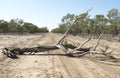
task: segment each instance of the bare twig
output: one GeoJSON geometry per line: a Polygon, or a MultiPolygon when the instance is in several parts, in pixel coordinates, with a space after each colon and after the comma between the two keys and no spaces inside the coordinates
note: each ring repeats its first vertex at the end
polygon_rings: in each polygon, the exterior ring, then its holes
{"type": "Polygon", "coordinates": [[[110,58],[111,59],[116,59],[112,54],[113,50],[111,51],[106,53],[95,51],[89,51],[89,53],[96,54],[100,54],[110,58]]]}
{"type": "Polygon", "coordinates": [[[87,13],[93,9],[93,7],[89,9],[85,12],[87,13]]]}

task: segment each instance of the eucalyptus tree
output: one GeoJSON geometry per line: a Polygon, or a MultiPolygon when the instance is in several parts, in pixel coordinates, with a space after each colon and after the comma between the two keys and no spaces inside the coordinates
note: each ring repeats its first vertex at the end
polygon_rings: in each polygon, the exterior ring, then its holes
{"type": "Polygon", "coordinates": [[[17,19],[15,20],[16,22],[19,34],[23,34],[23,27],[24,23],[22,19],[17,19]]]}
{"type": "Polygon", "coordinates": [[[94,21],[95,25],[94,23],[95,31],[98,32],[96,33],[100,35],[101,33],[105,33],[105,28],[107,24],[107,18],[103,17],[105,16],[101,14],[97,15],[96,15],[94,19],[94,21]]]}
{"type": "MultiPolygon", "coordinates": [[[[75,17],[75,15],[73,14],[68,13],[67,15],[63,16],[62,20],[61,18],[61,23],[60,23],[58,28],[53,29],[52,32],[60,33],[64,33],[68,27],[69,27],[73,24],[75,17]]],[[[69,33],[72,33],[72,30],[70,30],[69,33]]],[[[73,26],[72,29],[74,28],[73,26]]]]}
{"type": "Polygon", "coordinates": [[[0,20],[0,32],[4,34],[8,32],[8,22],[4,20],[0,20]]]}
{"type": "Polygon", "coordinates": [[[18,32],[17,29],[17,24],[15,20],[16,19],[11,19],[8,23],[9,32],[12,33],[10,32],[14,33],[18,32]]]}
{"type": "Polygon", "coordinates": [[[23,28],[24,32],[33,33],[38,32],[38,27],[35,25],[31,23],[27,22],[25,22],[23,26],[23,28]]]}
{"type": "Polygon", "coordinates": [[[88,27],[89,17],[88,12],[86,12],[79,15],[76,15],[76,18],[80,17],[79,18],[76,23],[75,28],[75,29],[77,32],[77,34],[86,33],[90,34],[89,33],[88,27]]]}
{"type": "Polygon", "coordinates": [[[19,18],[15,19],[11,19],[9,23],[8,24],[10,32],[18,32],[19,34],[23,34],[23,27],[24,23],[22,19],[17,19],[19,18]]]}
{"type": "Polygon", "coordinates": [[[107,15],[110,25],[111,29],[111,33],[115,36],[116,34],[117,36],[120,30],[120,14],[119,10],[114,8],[115,9],[111,9],[110,12],[109,10],[107,15]]]}

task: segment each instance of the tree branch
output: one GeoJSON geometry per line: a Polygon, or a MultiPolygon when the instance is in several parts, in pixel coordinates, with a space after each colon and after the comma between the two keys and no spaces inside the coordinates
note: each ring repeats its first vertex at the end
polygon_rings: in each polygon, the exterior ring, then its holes
{"type": "Polygon", "coordinates": [[[79,47],[75,48],[73,51],[80,49],[81,49],[82,46],[83,48],[83,44],[84,45],[90,40],[92,39],[90,38],[88,39],[82,43],[79,47]]]}
{"type": "Polygon", "coordinates": [[[69,31],[74,25],[78,19],[80,19],[78,16],[73,23],[66,31],[63,36],[63,37],[60,38],[56,44],[56,45],[61,43],[61,41],[65,38],[69,31]]]}
{"type": "Polygon", "coordinates": [[[98,39],[97,43],[96,44],[93,48],[92,51],[95,51],[98,45],[100,40],[103,35],[104,34],[101,34],[98,39]]]}

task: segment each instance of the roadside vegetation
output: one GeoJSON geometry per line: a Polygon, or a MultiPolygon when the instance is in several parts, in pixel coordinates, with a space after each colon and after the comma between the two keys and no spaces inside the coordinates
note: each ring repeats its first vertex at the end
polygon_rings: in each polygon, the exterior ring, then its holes
{"type": "Polygon", "coordinates": [[[48,27],[44,27],[40,28],[32,23],[28,22],[25,22],[21,19],[11,19],[10,21],[0,20],[0,33],[6,34],[9,33],[19,33],[17,34],[29,33],[33,34],[34,33],[46,33],[50,31],[46,28],[48,27]]]}
{"type": "Polygon", "coordinates": [[[69,32],[70,34],[75,35],[77,34],[82,35],[80,34],[92,35],[97,36],[101,34],[111,34],[113,36],[118,36],[116,35],[120,34],[120,13],[118,9],[114,8],[115,9],[110,9],[112,10],[108,11],[107,15],[99,14],[95,15],[95,17],[91,18],[88,12],[80,14],[81,15],[77,15],[68,13],[67,15],[63,16],[62,20],[61,18],[61,23],[58,25],[60,26],[52,30],[53,33],[64,33],[68,27],[72,25],[73,22],[76,17],[80,17],[79,21],[78,19],[77,21],[74,25],[69,32]]]}

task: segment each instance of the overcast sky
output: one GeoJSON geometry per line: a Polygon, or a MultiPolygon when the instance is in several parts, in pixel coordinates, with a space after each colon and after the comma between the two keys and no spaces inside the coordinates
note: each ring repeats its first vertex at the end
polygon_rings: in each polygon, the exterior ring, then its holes
{"type": "Polygon", "coordinates": [[[89,15],[91,15],[91,17],[93,17],[97,14],[102,14],[106,15],[109,10],[115,8],[120,10],[120,0],[0,0],[0,19],[3,19],[9,21],[11,19],[15,18],[19,18],[24,20],[24,22],[30,22],[40,27],[46,26],[47,27],[50,29],[52,29],[56,27],[58,27],[58,25],[61,21],[61,18],[67,14],[67,13],[71,13],[78,14],[82,13],[91,8],[93,8],[89,15]]]}

